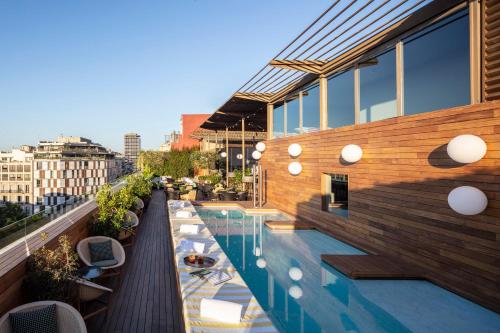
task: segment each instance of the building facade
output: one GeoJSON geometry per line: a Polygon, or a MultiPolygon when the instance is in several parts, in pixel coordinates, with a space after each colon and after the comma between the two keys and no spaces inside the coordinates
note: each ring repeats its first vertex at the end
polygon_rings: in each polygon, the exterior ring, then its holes
{"type": "Polygon", "coordinates": [[[92,193],[96,193],[99,187],[116,179],[121,173],[120,167],[115,159],[115,155],[102,146],[87,139],[78,137],[60,137],[55,141],[41,141],[34,152],[34,171],[33,196],[35,205],[56,205],[61,204],[72,198],[92,193]]]}
{"type": "Polygon", "coordinates": [[[20,149],[15,149],[10,152],[0,152],[0,201],[5,202],[12,202],[22,204],[33,204],[33,160],[34,156],[33,151],[33,147],[25,146],[20,149]]]}
{"type": "Polygon", "coordinates": [[[113,181],[127,171],[124,166],[121,158],[116,159],[115,154],[102,146],[87,139],[79,137],[59,137],[54,141],[41,141],[36,148],[27,146],[7,152],[0,152],[0,201],[17,203],[25,205],[50,206],[62,204],[84,195],[96,193],[100,186],[113,181]]]}
{"type": "Polygon", "coordinates": [[[199,141],[191,136],[194,131],[203,123],[210,117],[210,114],[183,114],[181,117],[181,122],[180,124],[181,128],[181,133],[172,138],[171,149],[180,150],[182,149],[197,148],[199,147],[199,141]]]}
{"type": "Polygon", "coordinates": [[[137,160],[139,156],[141,148],[141,138],[139,134],[133,133],[127,133],[124,137],[124,156],[127,162],[128,162],[132,165],[134,170],[137,168],[137,160]]]}

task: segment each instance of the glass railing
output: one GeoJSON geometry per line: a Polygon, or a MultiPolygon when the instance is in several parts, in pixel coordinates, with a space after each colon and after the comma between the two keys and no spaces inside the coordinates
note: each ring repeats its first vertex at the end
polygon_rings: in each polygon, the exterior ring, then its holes
{"type": "MultiPolygon", "coordinates": [[[[17,221],[8,224],[4,226],[0,227],[0,249],[1,249],[18,240],[26,236],[45,225],[63,215],[77,208],[85,203],[95,199],[96,193],[87,193],[82,195],[72,197],[63,203],[46,207],[40,206],[35,206],[35,209],[42,207],[41,210],[29,216],[17,221]]],[[[125,175],[109,183],[113,186],[117,186],[125,182],[125,175]]]]}

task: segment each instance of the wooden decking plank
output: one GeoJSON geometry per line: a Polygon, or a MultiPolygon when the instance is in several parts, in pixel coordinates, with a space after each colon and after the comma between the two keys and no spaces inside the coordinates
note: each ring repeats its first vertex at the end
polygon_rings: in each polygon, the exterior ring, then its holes
{"type": "Polygon", "coordinates": [[[154,191],[148,209],[144,212],[133,247],[127,250],[127,262],[122,272],[122,286],[115,290],[107,318],[100,316],[90,319],[87,325],[90,332],[183,332],[184,328],[181,321],[180,298],[177,288],[175,271],[167,216],[165,194],[161,191],[154,191]]]}
{"type": "Polygon", "coordinates": [[[333,267],[345,275],[352,279],[425,279],[425,278],[421,271],[410,265],[394,259],[379,255],[337,255],[321,254],[321,260],[333,267]]]}

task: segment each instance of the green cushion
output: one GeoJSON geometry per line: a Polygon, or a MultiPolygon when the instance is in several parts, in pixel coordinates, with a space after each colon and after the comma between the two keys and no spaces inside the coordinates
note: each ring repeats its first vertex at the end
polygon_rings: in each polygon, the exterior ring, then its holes
{"type": "Polygon", "coordinates": [[[57,333],[57,317],[56,304],[37,309],[23,312],[11,313],[9,315],[9,319],[11,327],[13,333],[57,333]]]}
{"type": "Polygon", "coordinates": [[[115,259],[113,254],[112,247],[112,241],[110,240],[105,240],[107,241],[99,242],[93,242],[95,243],[89,242],[88,245],[89,249],[90,257],[92,263],[101,261],[106,260],[113,260],[115,259]]]}
{"type": "Polygon", "coordinates": [[[112,266],[117,264],[119,262],[115,259],[111,259],[109,260],[105,260],[92,262],[92,265],[99,267],[107,267],[112,266]]]}

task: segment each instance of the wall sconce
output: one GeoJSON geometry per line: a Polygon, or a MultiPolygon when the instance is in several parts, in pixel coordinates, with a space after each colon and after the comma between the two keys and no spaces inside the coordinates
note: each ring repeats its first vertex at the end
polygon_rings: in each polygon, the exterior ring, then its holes
{"type": "Polygon", "coordinates": [[[302,152],[302,148],[300,144],[295,143],[290,145],[289,144],[288,151],[289,155],[293,157],[298,157],[302,152]]]}
{"type": "Polygon", "coordinates": [[[358,162],[361,158],[363,153],[361,147],[357,145],[353,144],[349,144],[345,146],[344,146],[341,152],[341,155],[342,159],[349,163],[353,163],[358,162]]]}
{"type": "Polygon", "coordinates": [[[301,280],[303,276],[303,273],[301,269],[297,267],[291,267],[289,271],[289,275],[292,280],[297,281],[301,280]]]}
{"type": "Polygon", "coordinates": [[[457,136],[450,140],[447,146],[447,152],[450,158],[459,163],[463,163],[464,164],[477,162],[483,158],[487,151],[487,147],[485,142],[479,137],[475,135],[467,134],[457,136]]]}
{"type": "Polygon", "coordinates": [[[260,247],[256,247],[254,251],[254,255],[257,256],[261,256],[261,251],[260,247]]]}
{"type": "Polygon", "coordinates": [[[239,155],[238,153],[236,157],[238,158],[236,159],[242,160],[243,156],[241,153],[239,155]]]}
{"type": "Polygon", "coordinates": [[[257,150],[256,150],[252,152],[252,158],[256,160],[259,160],[262,156],[261,152],[257,150]]]}
{"type": "Polygon", "coordinates": [[[289,295],[295,299],[298,299],[302,297],[303,295],[303,293],[302,288],[297,285],[294,285],[289,288],[289,295]]]}
{"type": "Polygon", "coordinates": [[[470,186],[462,186],[454,189],[449,193],[448,198],[448,203],[451,208],[456,212],[463,215],[475,215],[479,214],[485,210],[488,204],[488,200],[485,194],[480,190],[474,187],[470,186]]]}
{"type": "Polygon", "coordinates": [[[255,147],[257,151],[261,152],[261,153],[265,151],[266,147],[265,143],[263,142],[258,142],[255,147]]]}
{"type": "Polygon", "coordinates": [[[261,258],[259,258],[258,260],[257,258],[256,264],[258,268],[263,269],[266,267],[267,263],[265,259],[261,258]]]}
{"type": "Polygon", "coordinates": [[[298,162],[292,162],[288,165],[288,169],[289,173],[295,176],[301,173],[302,169],[302,165],[298,162]]]}
{"type": "Polygon", "coordinates": [[[220,155],[221,158],[226,158],[227,154],[226,152],[221,152],[220,155]]]}

